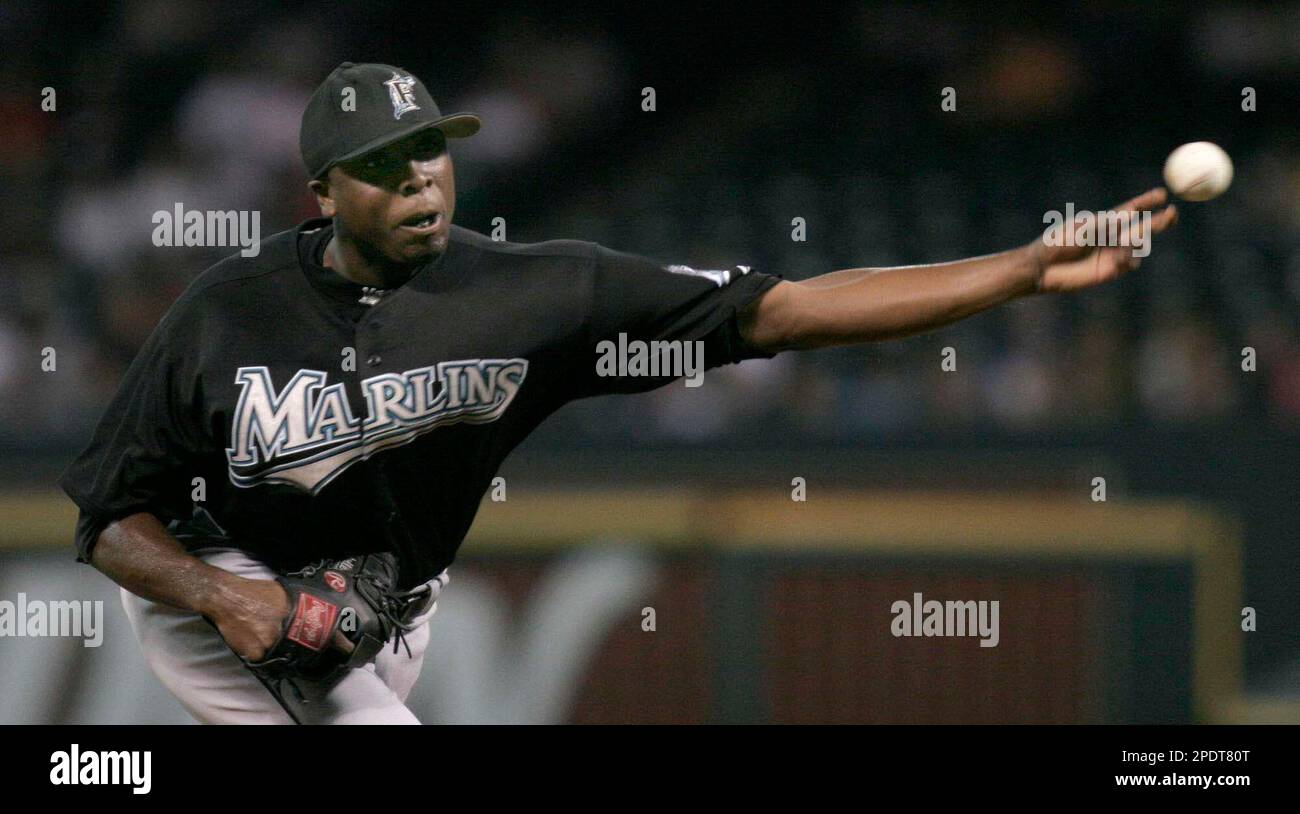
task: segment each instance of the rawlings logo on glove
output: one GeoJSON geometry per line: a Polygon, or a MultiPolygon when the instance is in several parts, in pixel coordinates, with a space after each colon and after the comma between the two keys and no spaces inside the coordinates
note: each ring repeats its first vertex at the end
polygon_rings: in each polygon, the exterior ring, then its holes
{"type": "Polygon", "coordinates": [[[306,593],[298,595],[298,603],[290,618],[290,624],[284,635],[287,639],[315,651],[321,651],[328,642],[340,613],[339,607],[306,593]]]}

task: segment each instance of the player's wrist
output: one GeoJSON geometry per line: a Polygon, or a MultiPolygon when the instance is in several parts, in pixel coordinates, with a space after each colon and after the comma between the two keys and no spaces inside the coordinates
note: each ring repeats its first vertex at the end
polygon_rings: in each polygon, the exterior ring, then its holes
{"type": "Polygon", "coordinates": [[[195,610],[215,622],[219,622],[239,615],[248,602],[239,584],[249,581],[219,568],[209,566],[210,570],[200,582],[201,586],[195,601],[195,610]]]}
{"type": "Polygon", "coordinates": [[[1022,296],[1044,292],[1042,283],[1049,264],[1045,252],[1046,246],[1042,239],[1036,239],[1017,250],[1016,266],[1018,284],[1016,294],[1022,296]]]}

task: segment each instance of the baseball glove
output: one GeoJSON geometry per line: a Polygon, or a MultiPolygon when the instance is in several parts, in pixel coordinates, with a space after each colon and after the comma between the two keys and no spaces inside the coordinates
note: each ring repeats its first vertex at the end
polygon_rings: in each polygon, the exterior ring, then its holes
{"type": "Polygon", "coordinates": [[[397,562],[391,554],[366,554],[338,560],[323,560],[276,578],[289,595],[291,610],[284,622],[280,638],[260,661],[243,660],[296,721],[298,717],[287,702],[286,688],[298,703],[309,702],[301,687],[303,681],[327,691],[351,669],[371,662],[391,638],[394,649],[407,646],[403,635],[412,629],[410,622],[428,607],[432,592],[428,584],[410,591],[397,591],[397,562]]]}

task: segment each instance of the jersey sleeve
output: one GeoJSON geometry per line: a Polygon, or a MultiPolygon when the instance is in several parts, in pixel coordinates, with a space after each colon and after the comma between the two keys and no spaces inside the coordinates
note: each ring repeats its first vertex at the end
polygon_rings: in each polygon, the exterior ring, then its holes
{"type": "Polygon", "coordinates": [[[92,548],[101,531],[112,521],[137,512],[151,512],[165,524],[173,519],[189,517],[192,511],[191,490],[197,456],[203,434],[185,394],[194,390],[193,383],[185,381],[187,345],[170,313],[159,325],[133,361],[86,448],[64,472],[58,483],[80,509],[75,535],[78,559],[88,563],[92,548]]]}
{"type": "Polygon", "coordinates": [[[779,277],[752,271],[749,266],[737,265],[722,269],[697,269],[683,265],[660,263],[652,259],[596,246],[593,267],[593,285],[589,340],[589,395],[614,392],[636,392],[651,389],[672,381],[674,377],[645,378],[597,375],[595,360],[601,347],[609,347],[608,343],[669,341],[702,342],[705,370],[751,358],[770,358],[774,355],[748,345],[740,334],[737,316],[741,310],[780,282],[779,277]]]}

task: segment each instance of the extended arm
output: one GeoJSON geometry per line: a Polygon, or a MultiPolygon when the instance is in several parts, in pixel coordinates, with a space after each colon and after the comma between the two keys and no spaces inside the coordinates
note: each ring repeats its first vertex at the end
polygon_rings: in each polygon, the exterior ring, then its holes
{"type": "MultiPolygon", "coordinates": [[[[749,344],[763,350],[807,349],[897,338],[941,327],[1020,296],[1036,292],[1077,290],[1104,282],[1138,267],[1141,258],[1133,255],[1132,244],[1143,236],[1139,230],[1128,236],[1130,245],[1096,248],[1040,239],[1022,247],[997,254],[940,264],[876,269],[866,268],[841,270],[798,283],[782,282],[770,290],[742,315],[741,330],[749,344]]],[[[1164,204],[1166,192],[1156,188],[1118,207],[1120,212],[1143,212],[1164,204]]],[[[1151,234],[1158,234],[1176,223],[1177,211],[1170,205],[1150,219],[1151,234]]]]}

